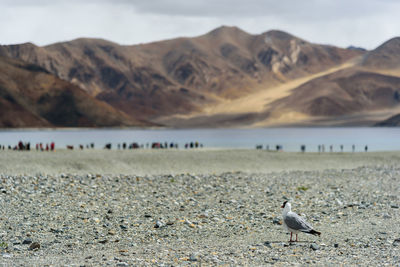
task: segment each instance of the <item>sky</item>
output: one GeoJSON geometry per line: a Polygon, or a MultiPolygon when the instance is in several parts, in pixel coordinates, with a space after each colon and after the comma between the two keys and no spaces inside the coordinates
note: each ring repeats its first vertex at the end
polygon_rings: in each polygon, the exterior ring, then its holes
{"type": "Polygon", "coordinates": [[[125,45],[144,43],[180,37],[195,37],[206,33],[222,25],[236,26],[251,34],[259,34],[273,29],[285,31],[310,42],[345,47],[352,45],[372,50],[389,39],[400,35],[400,0],[394,0],[38,0],[0,0],[0,44],[13,44],[31,42],[41,46],[83,37],[104,39],[125,45]]]}

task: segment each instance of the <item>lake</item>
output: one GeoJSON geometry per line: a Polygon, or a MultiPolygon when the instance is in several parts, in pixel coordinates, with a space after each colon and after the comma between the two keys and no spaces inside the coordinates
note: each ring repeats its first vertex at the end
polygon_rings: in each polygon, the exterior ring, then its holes
{"type": "Polygon", "coordinates": [[[364,151],[365,146],[368,145],[368,151],[387,151],[400,150],[400,128],[376,128],[367,127],[363,128],[276,128],[254,129],[89,129],[25,130],[0,130],[0,145],[15,146],[19,141],[30,142],[33,149],[36,143],[45,143],[55,142],[57,148],[64,148],[68,145],[74,145],[94,143],[96,148],[103,148],[106,143],[112,143],[112,148],[117,150],[117,144],[125,142],[129,143],[136,142],[146,147],[146,143],[159,142],[177,143],[180,149],[184,148],[185,144],[198,141],[206,148],[231,148],[250,149],[262,144],[264,150],[268,145],[271,150],[275,150],[276,145],[281,145],[284,151],[300,151],[300,145],[306,145],[306,151],[317,152],[319,145],[324,145],[327,153],[330,149],[331,144],[335,152],[341,151],[340,146],[343,145],[343,151],[347,152],[352,151],[352,146],[355,145],[355,151],[364,151]]]}

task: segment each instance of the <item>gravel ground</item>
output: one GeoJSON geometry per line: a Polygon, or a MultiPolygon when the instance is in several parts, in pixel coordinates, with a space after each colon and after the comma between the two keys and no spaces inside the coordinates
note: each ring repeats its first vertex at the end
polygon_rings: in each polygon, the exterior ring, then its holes
{"type": "Polygon", "coordinates": [[[303,170],[350,169],[362,166],[373,166],[385,164],[390,164],[394,165],[400,162],[400,152],[339,153],[304,153],[272,152],[253,150],[218,150],[200,149],[196,150],[115,150],[110,151],[102,150],[90,150],[76,151],[60,150],[56,152],[38,152],[34,151],[28,152],[0,151],[0,173],[6,174],[27,175],[45,174],[58,175],[62,173],[85,174],[89,173],[113,175],[118,174],[153,175],[190,173],[195,174],[219,174],[225,172],[268,173],[275,171],[303,170]]]}
{"type": "Polygon", "coordinates": [[[188,265],[219,266],[307,265],[329,265],[400,266],[400,177],[399,152],[381,153],[329,154],[272,153],[253,151],[194,151],[119,153],[111,151],[71,152],[62,151],[53,153],[9,152],[0,153],[1,164],[0,185],[0,265],[7,266],[100,266],[184,266],[188,265]],[[321,237],[299,234],[299,243],[289,244],[289,237],[281,224],[281,203],[290,198],[293,211],[304,214],[315,229],[322,232],[321,237]]]}

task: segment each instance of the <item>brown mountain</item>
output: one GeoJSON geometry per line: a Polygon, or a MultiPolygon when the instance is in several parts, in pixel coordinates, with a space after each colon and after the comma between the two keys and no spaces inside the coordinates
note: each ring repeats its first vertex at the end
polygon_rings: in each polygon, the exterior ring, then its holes
{"type": "Polygon", "coordinates": [[[396,127],[400,126],[400,114],[395,114],[397,115],[392,116],[389,118],[380,122],[376,123],[375,126],[386,127],[396,127]]]}
{"type": "Polygon", "coordinates": [[[396,121],[400,112],[400,56],[400,38],[393,38],[377,48],[351,60],[341,65],[337,65],[320,72],[310,75],[305,75],[300,78],[289,80],[282,84],[263,89],[240,98],[230,101],[221,102],[202,113],[194,113],[188,116],[174,116],[167,118],[164,122],[170,125],[182,125],[188,127],[193,127],[197,125],[245,125],[253,127],[260,127],[274,125],[384,125],[397,125],[396,121]]]}
{"type": "Polygon", "coordinates": [[[263,119],[277,113],[284,113],[301,114],[297,122],[308,124],[317,124],[326,123],[332,125],[338,124],[349,125],[380,125],[395,124],[396,116],[390,118],[379,124],[379,122],[391,116],[398,114],[400,109],[400,38],[393,38],[375,49],[365,54],[358,62],[354,62],[353,66],[311,80],[293,89],[289,95],[275,101],[269,105],[263,119]]]}
{"type": "Polygon", "coordinates": [[[362,65],[369,68],[378,70],[393,69],[400,69],[400,36],[395,38],[391,39],[384,43],[380,46],[372,51],[366,54],[363,60],[362,65]]]}
{"type": "Polygon", "coordinates": [[[0,57],[0,127],[94,127],[117,126],[139,126],[150,125],[134,119],[104,103],[94,98],[77,86],[56,77],[40,66],[18,60],[8,58],[0,57]]]}
{"type": "Polygon", "coordinates": [[[294,89],[290,95],[276,101],[270,105],[269,110],[271,113],[275,110],[289,110],[307,115],[313,117],[329,117],[336,118],[342,116],[381,110],[395,108],[400,106],[400,77],[389,76],[357,69],[357,67],[343,70],[315,79],[300,86],[294,89]]]}
{"type": "MultiPolygon", "coordinates": [[[[251,35],[235,27],[220,27],[202,36],[191,38],[182,38],[140,45],[124,46],[98,39],[82,39],[40,47],[30,44],[0,46],[0,55],[18,59],[41,67],[60,78],[78,86],[92,96],[111,105],[132,117],[156,122],[172,126],[179,126],[182,121],[198,116],[207,117],[199,126],[213,125],[212,119],[214,115],[220,118],[229,113],[231,124],[236,124],[244,121],[236,119],[236,111],[241,118],[246,118],[247,110],[254,107],[251,102],[241,110],[229,111],[240,106],[235,105],[238,100],[254,97],[262,96],[272,91],[279,91],[281,86],[330,70],[364,53],[356,50],[339,48],[331,46],[313,44],[281,31],[271,31],[258,35],[251,35]],[[227,110],[217,111],[221,107],[226,107],[229,103],[233,103],[227,110]],[[216,111],[210,111],[217,107],[216,111]]],[[[273,96],[269,101],[275,100],[273,96]]]]}

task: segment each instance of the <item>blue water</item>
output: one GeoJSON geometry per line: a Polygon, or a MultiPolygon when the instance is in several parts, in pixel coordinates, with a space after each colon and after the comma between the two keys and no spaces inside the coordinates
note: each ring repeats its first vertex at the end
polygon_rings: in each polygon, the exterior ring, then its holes
{"type": "Polygon", "coordinates": [[[179,143],[179,148],[183,148],[186,143],[197,141],[207,148],[253,148],[257,145],[263,145],[264,150],[267,145],[271,149],[275,149],[276,145],[281,145],[284,151],[300,151],[300,145],[306,145],[306,151],[318,151],[318,145],[325,145],[326,152],[332,144],[334,151],[340,151],[340,146],[343,145],[343,151],[352,151],[352,145],[355,145],[355,151],[364,151],[365,146],[368,145],[368,151],[387,151],[400,150],[400,128],[364,128],[278,128],[256,129],[143,129],[112,129],[38,130],[0,130],[0,145],[16,145],[20,140],[31,143],[31,147],[40,142],[45,144],[54,141],[57,148],[63,148],[67,145],[73,145],[94,143],[96,148],[103,148],[106,143],[113,143],[113,148],[117,148],[117,144],[123,142],[130,143],[135,142],[142,144],[157,142],[179,143]]]}

